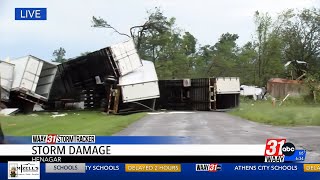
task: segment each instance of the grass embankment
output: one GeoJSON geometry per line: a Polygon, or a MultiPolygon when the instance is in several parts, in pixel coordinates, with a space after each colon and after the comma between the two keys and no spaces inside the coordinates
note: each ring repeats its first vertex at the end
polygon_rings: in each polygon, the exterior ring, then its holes
{"type": "Polygon", "coordinates": [[[39,113],[28,115],[2,116],[0,119],[3,131],[6,135],[25,136],[36,134],[48,134],[52,133],[57,134],[84,134],[107,135],[111,135],[122,130],[132,123],[143,117],[146,113],[140,113],[123,116],[119,115],[107,115],[100,112],[88,111],[82,111],[80,112],[67,112],[67,116],[53,118],[51,113],[39,113]]]}
{"type": "Polygon", "coordinates": [[[278,102],[274,108],[272,105],[271,101],[267,101],[245,101],[240,104],[240,107],[230,112],[230,114],[234,115],[253,121],[267,124],[283,126],[300,126],[305,125],[320,126],[320,105],[315,105],[307,104],[302,102],[298,102],[294,100],[289,100],[284,102],[280,107],[278,102]]]}

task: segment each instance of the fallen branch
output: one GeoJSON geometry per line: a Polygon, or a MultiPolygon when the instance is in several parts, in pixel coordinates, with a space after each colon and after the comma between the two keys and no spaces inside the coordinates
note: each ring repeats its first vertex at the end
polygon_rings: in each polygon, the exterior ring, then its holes
{"type": "Polygon", "coordinates": [[[123,35],[128,37],[131,38],[128,34],[122,33],[120,32],[115,28],[109,24],[103,19],[99,17],[100,18],[97,18],[93,16],[93,21],[92,19],[93,25],[92,27],[101,28],[108,28],[112,29],[117,33],[120,35],[123,35]]]}
{"type": "Polygon", "coordinates": [[[288,95],[283,99],[279,105],[280,107],[284,101],[290,96],[290,94],[286,94],[288,95]]]}

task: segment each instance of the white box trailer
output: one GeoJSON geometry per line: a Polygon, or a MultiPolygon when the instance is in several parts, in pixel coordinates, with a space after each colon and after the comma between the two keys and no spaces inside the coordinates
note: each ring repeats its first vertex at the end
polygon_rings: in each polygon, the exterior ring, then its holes
{"type": "Polygon", "coordinates": [[[223,110],[237,107],[238,105],[239,107],[240,89],[240,78],[238,77],[217,77],[215,78],[216,84],[215,82],[216,90],[216,95],[215,109],[219,110],[223,110]]]}
{"type": "Polygon", "coordinates": [[[11,91],[21,91],[27,93],[27,94],[43,100],[47,100],[49,96],[51,89],[57,70],[57,66],[46,61],[45,61],[33,56],[30,55],[23,57],[11,61],[15,66],[14,75],[14,79],[11,91]]]}
{"type": "Polygon", "coordinates": [[[142,60],[143,66],[128,74],[119,78],[119,83],[117,84],[121,87],[122,95],[122,100],[124,103],[137,101],[151,99],[155,99],[160,97],[159,87],[158,83],[158,79],[154,64],[150,61],[142,60]]]}
{"type": "Polygon", "coordinates": [[[117,67],[116,67],[119,71],[119,75],[122,76],[123,76],[143,66],[142,61],[139,56],[137,51],[133,40],[129,40],[121,43],[110,46],[111,54],[115,63],[117,67]]]}
{"type": "Polygon", "coordinates": [[[1,87],[0,91],[1,96],[1,100],[6,101],[10,100],[9,99],[10,91],[12,87],[13,81],[14,71],[15,65],[8,62],[2,61],[0,61],[0,87],[1,87]]]}
{"type": "Polygon", "coordinates": [[[240,94],[240,79],[237,77],[217,77],[216,80],[216,90],[217,94],[240,94]]]}

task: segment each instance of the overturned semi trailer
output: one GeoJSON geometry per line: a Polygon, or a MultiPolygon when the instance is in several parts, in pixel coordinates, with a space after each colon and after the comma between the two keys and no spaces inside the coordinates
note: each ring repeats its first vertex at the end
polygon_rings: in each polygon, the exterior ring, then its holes
{"type": "Polygon", "coordinates": [[[240,89],[240,83],[239,78],[235,77],[218,77],[214,78],[204,78],[194,79],[172,80],[159,80],[160,95],[161,93],[160,99],[157,103],[156,107],[160,109],[177,110],[189,110],[208,111],[228,109],[236,107],[239,105],[240,89]]]}
{"type": "Polygon", "coordinates": [[[65,108],[65,105],[75,105],[80,102],[84,102],[84,108],[90,108],[105,107],[108,93],[111,85],[117,83],[119,77],[127,74],[142,66],[142,63],[138,55],[132,40],[101,49],[58,65],[58,72],[55,79],[49,100],[45,108],[48,109],[58,109],[65,108]]]}
{"type": "Polygon", "coordinates": [[[137,101],[144,101],[150,98],[132,99],[134,97],[127,93],[127,89],[133,87],[133,83],[129,84],[127,79],[130,79],[131,74],[139,74],[144,64],[142,62],[135,48],[134,42],[131,40],[114,45],[88,54],[58,65],[58,72],[54,82],[51,95],[44,109],[55,109],[76,108],[81,106],[85,109],[100,109],[106,111],[106,112],[117,113],[125,109],[135,109],[135,107],[128,106],[128,104],[133,104],[133,106],[148,104],[143,102],[138,103],[137,101]],[[128,103],[130,102],[137,102],[135,103],[128,103]]]}
{"type": "Polygon", "coordinates": [[[152,111],[155,109],[155,105],[156,99],[160,97],[157,74],[154,65],[151,61],[142,60],[143,66],[137,69],[130,73],[120,77],[115,81],[108,81],[104,84],[105,90],[100,96],[99,100],[94,100],[97,94],[92,90],[87,94],[81,99],[85,101],[86,108],[96,108],[100,106],[105,112],[115,114],[123,114],[139,112],[146,111],[152,111]]]}
{"type": "Polygon", "coordinates": [[[50,95],[52,84],[54,80],[57,71],[57,67],[53,64],[38,58],[34,56],[29,55],[27,56],[12,60],[10,63],[14,64],[15,66],[12,86],[10,92],[10,101],[9,103],[11,107],[15,107],[20,109],[21,111],[28,112],[32,111],[35,104],[39,104],[42,105],[46,103],[50,95]]]}
{"type": "Polygon", "coordinates": [[[100,108],[108,113],[117,114],[122,114],[154,110],[155,106],[156,99],[160,97],[160,95],[157,76],[154,64],[150,61],[142,60],[142,66],[131,72],[127,74],[116,79],[111,80],[110,78],[103,84],[103,88],[99,89],[89,89],[85,90],[81,97],[82,97],[80,101],[84,101],[84,105],[86,109],[95,109],[100,108]]]}
{"type": "Polygon", "coordinates": [[[8,103],[9,101],[10,91],[12,87],[14,71],[14,64],[8,63],[10,62],[0,61],[0,100],[5,103],[8,103]]]}

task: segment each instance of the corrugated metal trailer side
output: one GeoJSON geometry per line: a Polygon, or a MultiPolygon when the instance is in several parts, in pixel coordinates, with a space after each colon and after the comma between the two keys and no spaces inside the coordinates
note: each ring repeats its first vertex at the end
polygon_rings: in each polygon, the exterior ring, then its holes
{"type": "Polygon", "coordinates": [[[159,80],[160,99],[157,102],[157,108],[161,109],[178,110],[192,110],[192,106],[190,98],[190,87],[188,86],[184,86],[183,80],[159,80]]]}
{"type": "MultiPolygon", "coordinates": [[[[47,108],[52,109],[56,102],[62,100],[73,100],[76,102],[81,100],[84,91],[89,91],[91,90],[104,88],[103,83],[110,77],[117,77],[119,74],[115,66],[114,61],[111,60],[107,48],[105,48],[98,51],[77,58],[58,65],[58,72],[55,81],[53,85],[52,91],[47,108]]],[[[105,98],[106,94],[102,93],[96,95],[96,99],[100,99],[105,98]]]]}
{"type": "Polygon", "coordinates": [[[192,110],[205,111],[214,110],[215,106],[214,89],[214,79],[208,78],[202,78],[198,79],[194,79],[174,80],[159,80],[160,92],[160,99],[156,106],[159,108],[175,110],[192,110]]]}
{"type": "Polygon", "coordinates": [[[192,79],[191,82],[191,96],[190,96],[193,109],[194,110],[199,110],[204,111],[215,110],[214,82],[215,84],[214,79],[210,78],[203,78],[199,79],[192,79]]]}
{"type": "Polygon", "coordinates": [[[77,58],[58,65],[58,73],[55,80],[50,98],[46,108],[53,109],[57,103],[61,105],[61,101],[83,101],[84,96],[91,94],[88,92],[94,92],[94,100],[86,100],[85,106],[92,108],[100,108],[100,104],[105,104],[105,98],[107,100],[110,89],[109,84],[111,83],[117,82],[119,77],[134,71],[142,66],[142,62],[135,49],[133,41],[128,41],[110,46],[77,58]]]}
{"type": "Polygon", "coordinates": [[[268,94],[269,92],[271,96],[277,98],[283,98],[289,94],[291,95],[289,96],[299,96],[308,94],[308,90],[309,92],[307,85],[302,82],[304,81],[298,80],[293,80],[277,78],[271,78],[267,83],[267,88],[268,94]]]}
{"type": "Polygon", "coordinates": [[[239,106],[240,84],[239,87],[239,91],[237,91],[237,82],[234,82],[235,78],[229,83],[235,83],[234,85],[230,85],[226,82],[222,83],[223,90],[218,91],[217,87],[221,87],[221,84],[217,84],[217,79],[222,80],[221,78],[198,78],[200,79],[170,80],[159,80],[160,94],[160,99],[157,103],[157,108],[172,110],[189,110],[208,111],[233,108],[239,106]],[[226,87],[226,85],[232,87],[231,89],[226,87]]]}

